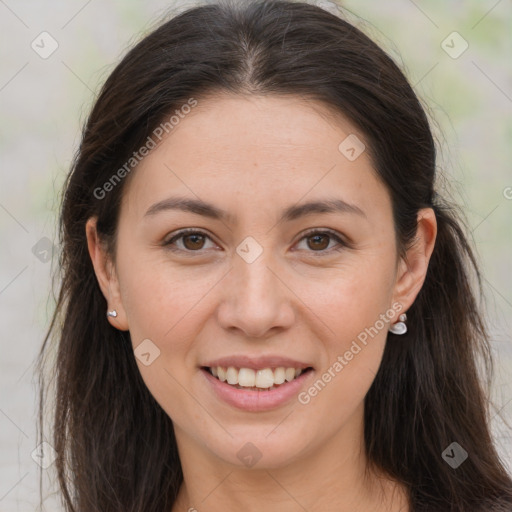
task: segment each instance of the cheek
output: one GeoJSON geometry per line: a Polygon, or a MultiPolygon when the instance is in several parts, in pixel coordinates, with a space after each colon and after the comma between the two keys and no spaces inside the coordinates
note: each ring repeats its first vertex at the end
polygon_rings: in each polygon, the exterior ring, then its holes
{"type": "Polygon", "coordinates": [[[129,322],[130,333],[135,344],[138,339],[153,338],[167,344],[169,339],[173,339],[173,348],[177,350],[187,337],[187,328],[192,328],[198,324],[194,319],[200,309],[201,301],[222,277],[222,272],[197,268],[175,268],[167,261],[148,261],[129,259],[119,262],[123,285],[121,290],[123,303],[129,322]]]}
{"type": "Polygon", "coordinates": [[[379,256],[366,255],[362,257],[356,254],[338,267],[322,271],[322,276],[305,273],[296,283],[295,289],[304,302],[322,322],[325,328],[326,339],[328,339],[332,349],[341,350],[365,329],[371,327],[390,307],[393,294],[393,262],[391,257],[386,257],[382,252],[379,256]]]}
{"type": "Polygon", "coordinates": [[[145,340],[149,339],[154,345],[150,345],[151,359],[154,353],[159,353],[147,367],[138,357],[136,363],[146,386],[154,398],[172,419],[179,423],[190,421],[198,428],[202,425],[207,425],[208,421],[200,412],[183,385],[188,382],[195,369],[192,349],[197,339],[201,324],[202,304],[201,300],[215,284],[215,280],[196,270],[196,277],[189,271],[180,272],[172,269],[168,262],[148,262],[142,258],[118,259],[119,270],[123,285],[121,290],[123,303],[129,322],[130,336],[134,350],[145,340]]]}
{"type": "Polygon", "coordinates": [[[317,323],[323,331],[322,336],[326,355],[313,386],[306,390],[301,403],[308,405],[320,416],[326,415],[341,421],[351,414],[363,400],[375,377],[381,363],[390,323],[394,319],[386,313],[391,310],[392,288],[392,259],[381,257],[380,262],[376,260],[368,264],[354,265],[350,268],[338,269],[333,274],[328,286],[305,286],[302,293],[308,298],[307,304],[322,321],[317,323]],[[333,404],[337,405],[331,410],[333,404]]]}
{"type": "Polygon", "coordinates": [[[356,286],[352,288],[346,287],[346,293],[341,293],[336,297],[322,297],[329,310],[322,314],[322,318],[329,328],[329,332],[324,338],[325,357],[311,386],[298,399],[314,417],[329,418],[333,425],[344,424],[361,405],[378,372],[386,342],[389,323],[386,319],[386,312],[390,309],[383,296],[378,297],[378,293],[368,293],[356,286]]]}

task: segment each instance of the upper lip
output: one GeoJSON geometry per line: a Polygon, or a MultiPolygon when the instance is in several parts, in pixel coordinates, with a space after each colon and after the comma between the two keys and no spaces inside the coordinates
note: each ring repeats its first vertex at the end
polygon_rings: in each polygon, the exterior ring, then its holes
{"type": "Polygon", "coordinates": [[[280,367],[301,369],[305,369],[312,366],[310,364],[277,355],[257,356],[235,355],[213,360],[202,365],[208,367],[220,367],[250,368],[255,370],[267,368],[276,368],[280,367]]]}

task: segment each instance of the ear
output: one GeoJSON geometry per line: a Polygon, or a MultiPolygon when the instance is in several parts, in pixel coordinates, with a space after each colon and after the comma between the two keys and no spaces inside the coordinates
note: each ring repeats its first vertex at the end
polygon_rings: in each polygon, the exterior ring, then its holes
{"type": "Polygon", "coordinates": [[[417,230],[413,245],[408,249],[405,258],[401,258],[398,268],[396,281],[394,289],[393,302],[398,302],[402,304],[405,312],[410,308],[416,298],[424,283],[430,259],[433,252],[437,233],[437,223],[435,213],[432,208],[425,208],[418,211],[417,230]]]}
{"type": "Polygon", "coordinates": [[[119,330],[128,331],[128,324],[126,314],[122,303],[119,283],[114,265],[106,249],[105,245],[100,239],[98,235],[96,225],[97,221],[97,217],[91,217],[86,224],[86,234],[89,253],[100,288],[108,304],[108,310],[116,310],[117,317],[108,317],[110,324],[119,330]]]}

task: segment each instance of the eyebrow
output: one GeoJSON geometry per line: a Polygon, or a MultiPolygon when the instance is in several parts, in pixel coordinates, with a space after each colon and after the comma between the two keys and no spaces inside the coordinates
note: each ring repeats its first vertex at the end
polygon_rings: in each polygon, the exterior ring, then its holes
{"type": "MultiPolygon", "coordinates": [[[[237,218],[228,212],[202,200],[183,197],[171,197],[153,204],[146,212],[144,217],[152,216],[165,211],[174,210],[182,211],[199,215],[216,220],[232,222],[237,218]]],[[[338,198],[327,198],[327,199],[298,204],[287,207],[282,213],[278,222],[289,222],[297,219],[301,217],[313,214],[332,213],[352,213],[367,218],[365,212],[355,205],[338,198]]]]}

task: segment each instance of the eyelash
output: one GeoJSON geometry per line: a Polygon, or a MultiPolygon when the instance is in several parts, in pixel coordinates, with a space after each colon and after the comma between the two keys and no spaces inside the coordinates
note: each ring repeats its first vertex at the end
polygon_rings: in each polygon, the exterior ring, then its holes
{"type": "MultiPolygon", "coordinates": [[[[299,242],[306,238],[316,235],[328,235],[340,245],[337,247],[320,251],[309,251],[307,252],[317,253],[322,256],[343,250],[345,248],[350,247],[349,243],[345,241],[334,231],[327,229],[320,230],[315,228],[305,233],[299,240],[299,242]]],[[[204,232],[193,228],[189,228],[180,231],[170,239],[162,244],[165,248],[175,252],[182,252],[191,254],[194,253],[199,253],[203,250],[194,251],[172,247],[175,241],[180,239],[188,235],[195,234],[209,238],[211,241],[211,237],[204,232]]]]}

